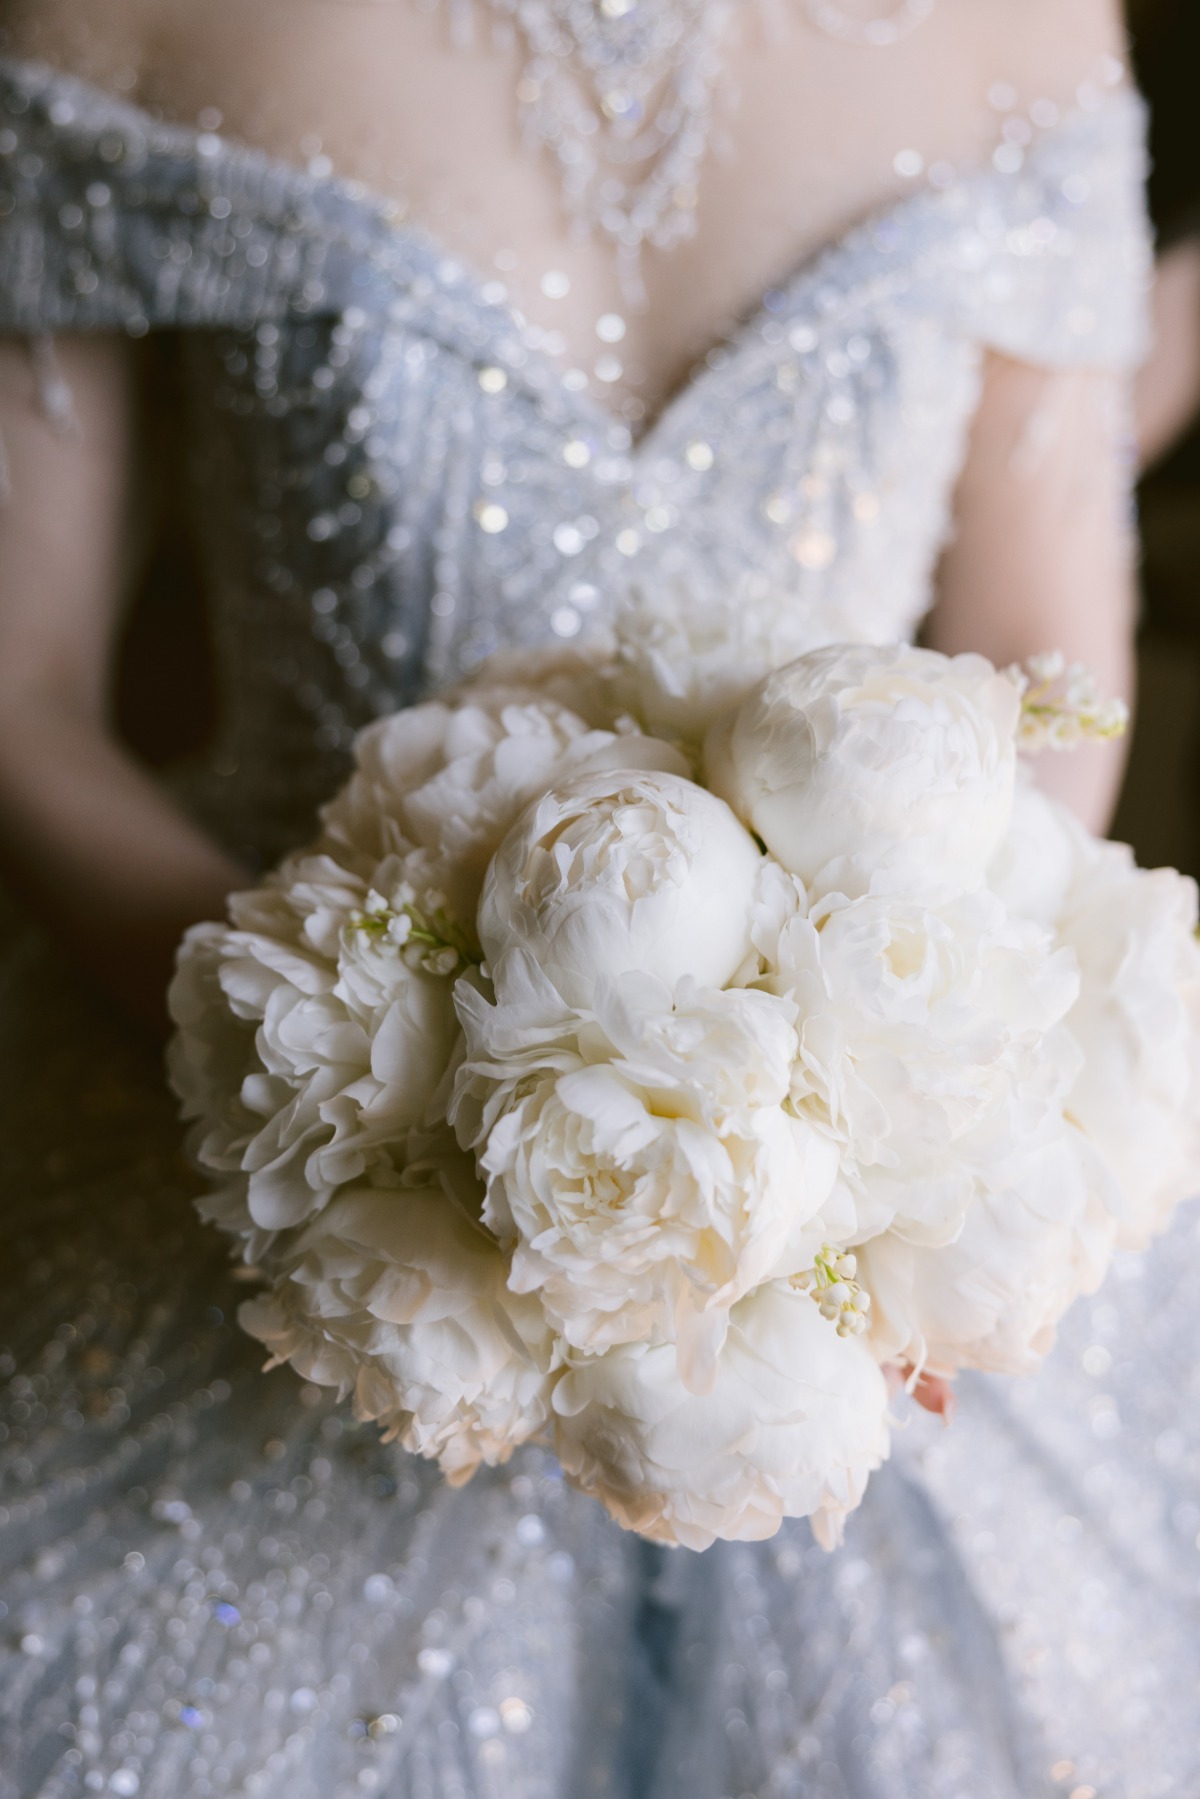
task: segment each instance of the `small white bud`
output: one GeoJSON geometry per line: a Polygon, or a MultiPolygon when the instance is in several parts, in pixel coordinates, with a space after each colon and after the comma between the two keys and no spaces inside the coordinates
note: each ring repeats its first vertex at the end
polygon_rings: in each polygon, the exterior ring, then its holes
{"type": "Polygon", "coordinates": [[[1029,657],[1027,665],[1032,680],[1039,684],[1048,684],[1060,678],[1064,672],[1065,658],[1061,651],[1056,650],[1029,657]]]}

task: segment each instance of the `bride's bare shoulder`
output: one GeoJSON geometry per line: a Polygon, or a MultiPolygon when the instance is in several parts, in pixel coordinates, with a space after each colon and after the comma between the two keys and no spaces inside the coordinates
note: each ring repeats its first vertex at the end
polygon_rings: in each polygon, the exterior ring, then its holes
{"type": "Polygon", "coordinates": [[[974,0],[978,48],[986,71],[1000,80],[1010,81],[1023,93],[1035,90],[1048,94],[1069,90],[1091,77],[1107,58],[1126,59],[1127,37],[1121,0],[974,0]]]}
{"type": "Polygon", "coordinates": [[[106,85],[116,77],[123,86],[126,71],[138,72],[146,60],[162,0],[0,0],[0,46],[7,55],[43,62],[106,85]]]}

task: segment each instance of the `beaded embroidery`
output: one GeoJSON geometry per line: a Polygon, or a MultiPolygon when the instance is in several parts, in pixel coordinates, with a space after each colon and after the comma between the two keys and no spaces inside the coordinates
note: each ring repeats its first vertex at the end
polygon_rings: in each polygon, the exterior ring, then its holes
{"type": "Polygon", "coordinates": [[[641,440],[588,394],[571,390],[559,365],[464,265],[362,188],[314,176],[205,132],[167,126],[79,81],[14,63],[0,67],[0,326],[21,331],[183,328],[195,448],[197,525],[209,562],[227,707],[203,811],[244,848],[249,836],[272,855],[299,832],[339,777],[353,732],[369,718],[463,674],[499,646],[585,639],[605,626],[624,584],[656,573],[730,591],[757,581],[812,614],[814,634],[887,640],[910,634],[923,611],[974,404],[983,343],[1046,363],[1128,362],[1138,355],[1148,251],[1140,197],[1142,105],[1130,92],[1087,90],[1077,111],[1021,147],[1004,138],[992,166],[920,186],[798,270],[719,346],[641,440]]]}
{"type": "MultiPolygon", "coordinates": [[[[1193,1263],[1173,1240],[1074,1316],[1055,1388],[997,1393],[976,1383],[953,1433],[926,1450],[922,1475],[886,1469],[838,1558],[823,1559],[800,1533],[663,1563],[608,1528],[536,1452],[457,1494],[282,1372],[266,1377],[237,1327],[221,1242],[195,1225],[156,1068],[86,1006],[59,963],[0,941],[3,1182],[15,1221],[0,1263],[0,1543],[3,1553],[0,1799],[323,1799],[403,1793],[407,1799],[618,1799],[636,1789],[675,1799],[749,1793],[1010,1799],[1042,1789],[1119,1791],[1123,1745],[1141,1798],[1195,1788],[1194,1647],[1177,1570],[1199,1527],[1183,1346],[1194,1338],[1193,1263]],[[1025,1759],[1016,1692],[1046,1728],[1045,1758],[1025,1759]],[[1028,1542],[1053,1543],[1052,1562],[1030,1569],[1028,1542]],[[660,1660],[677,1683],[660,1703],[660,1660]]],[[[1008,131],[991,167],[941,172],[773,289],[640,442],[563,372],[470,272],[369,194],[148,116],[49,70],[0,69],[0,326],[18,332],[169,329],[182,334],[197,521],[218,627],[225,715],[219,743],[188,784],[192,804],[241,853],[271,858],[305,833],[359,723],[461,674],[491,648],[579,640],[604,621],[624,581],[669,571],[730,599],[759,574],[831,635],[904,635],[925,607],[986,345],[1045,363],[1129,365],[1140,350],[1147,248],[1140,199],[1142,110],[1130,95],[1093,96],[1065,121],[1027,119],[998,93],[1008,131]]]]}

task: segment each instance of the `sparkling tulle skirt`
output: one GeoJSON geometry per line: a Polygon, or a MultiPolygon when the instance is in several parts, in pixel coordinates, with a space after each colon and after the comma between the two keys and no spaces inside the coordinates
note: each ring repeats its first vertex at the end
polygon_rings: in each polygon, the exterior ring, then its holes
{"type": "Polygon", "coordinates": [[[1200,1792],[1200,1241],[1194,1210],[1149,1257],[1122,1262],[1106,1290],[1072,1314],[1047,1368],[1024,1383],[964,1379],[954,1428],[912,1418],[837,1553],[827,1557],[798,1523],[763,1545],[722,1545],[702,1556],[653,1549],[622,1533],[536,1449],[455,1492],[285,1369],[263,1375],[260,1348],[237,1330],[238,1285],[223,1241],[196,1221],[173,1109],[156,1060],[31,936],[11,926],[0,950],[0,1162],[5,1222],[0,1287],[0,1799],[61,1799],[90,1792],[172,1799],[233,1795],[278,1799],[804,1799],[1032,1799],[1051,1792],[1100,1799],[1179,1799],[1200,1792]]]}

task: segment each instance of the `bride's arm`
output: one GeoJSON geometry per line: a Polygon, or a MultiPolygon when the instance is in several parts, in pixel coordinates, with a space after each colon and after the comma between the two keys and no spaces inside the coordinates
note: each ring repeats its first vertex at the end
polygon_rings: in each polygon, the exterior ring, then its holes
{"type": "MultiPolygon", "coordinates": [[[[1088,665],[1105,692],[1132,700],[1136,611],[1135,560],[1123,437],[1123,398],[1117,377],[1093,371],[1050,372],[990,354],[965,469],[956,496],[953,538],[942,560],[936,604],[925,634],[930,645],[947,652],[978,650],[1002,666],[1052,648],[1088,665]]],[[[1042,756],[1037,778],[1098,832],[1108,828],[1125,763],[1121,746],[1103,744],[1042,756]]]]}
{"type": "Polygon", "coordinates": [[[240,869],[183,816],[113,737],[109,716],[111,662],[129,568],[134,506],[133,345],[100,338],[61,342],[59,353],[81,429],[55,434],[39,410],[29,354],[20,342],[0,342],[0,420],[11,480],[11,496],[0,508],[0,869],[71,954],[140,1018],[158,1027],[165,1022],[164,996],[174,947],[187,924],[221,911],[223,897],[243,878],[240,869]]]}

